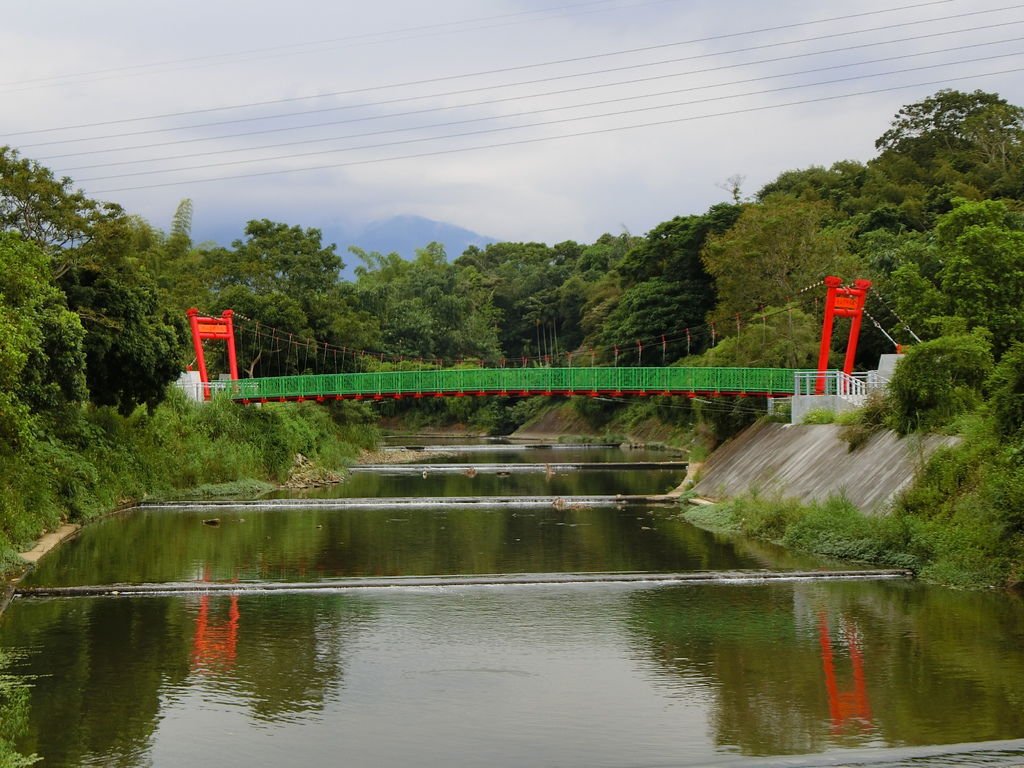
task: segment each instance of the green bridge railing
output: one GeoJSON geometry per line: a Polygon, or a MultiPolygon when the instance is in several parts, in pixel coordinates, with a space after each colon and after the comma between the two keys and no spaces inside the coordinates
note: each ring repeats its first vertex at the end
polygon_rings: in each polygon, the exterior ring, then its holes
{"type": "Polygon", "coordinates": [[[251,401],[326,397],[349,398],[444,395],[620,394],[740,394],[786,396],[793,395],[796,369],[742,368],[625,367],[572,367],[568,368],[483,368],[326,374],[247,379],[230,382],[226,388],[234,400],[251,401]]]}

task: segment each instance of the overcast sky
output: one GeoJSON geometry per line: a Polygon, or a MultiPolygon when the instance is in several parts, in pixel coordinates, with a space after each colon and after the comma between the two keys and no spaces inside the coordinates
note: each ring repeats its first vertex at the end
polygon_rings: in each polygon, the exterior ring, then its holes
{"type": "Polygon", "coordinates": [[[1024,102],[1024,5],[989,0],[818,2],[735,0],[458,0],[357,2],[314,0],[224,2],[216,0],[38,0],[6,4],[0,35],[0,141],[70,177],[91,196],[120,203],[165,230],[180,199],[194,200],[196,237],[264,217],[304,226],[355,225],[406,213],[448,222],[500,239],[591,242],[605,231],[643,233],[659,222],[727,199],[726,180],[739,174],[745,196],[787,169],[874,156],[873,144],[899,108],[946,87],[997,92],[1015,104],[1024,102]]]}

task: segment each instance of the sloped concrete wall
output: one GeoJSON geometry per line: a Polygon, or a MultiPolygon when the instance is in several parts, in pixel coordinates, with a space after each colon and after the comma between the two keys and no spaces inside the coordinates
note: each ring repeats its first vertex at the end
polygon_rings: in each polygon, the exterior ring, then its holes
{"type": "Polygon", "coordinates": [[[848,443],[838,437],[841,427],[834,425],[796,425],[769,423],[752,426],[714,452],[704,465],[701,479],[694,489],[700,496],[712,499],[722,499],[756,491],[760,493],[798,499],[803,502],[818,501],[841,494],[866,513],[882,513],[887,509],[898,492],[913,480],[915,472],[932,452],[941,446],[955,444],[955,437],[936,436],[899,438],[892,432],[880,432],[851,454],[848,443]]]}

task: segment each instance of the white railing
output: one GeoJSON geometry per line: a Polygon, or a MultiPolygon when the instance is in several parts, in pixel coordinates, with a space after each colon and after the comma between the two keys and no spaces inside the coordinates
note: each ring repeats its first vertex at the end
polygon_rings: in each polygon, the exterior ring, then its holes
{"type": "Polygon", "coordinates": [[[198,402],[203,402],[211,398],[217,393],[226,389],[233,382],[220,380],[208,382],[204,384],[197,379],[192,379],[180,378],[175,384],[183,391],[189,399],[198,402]]]}
{"type": "Polygon", "coordinates": [[[842,371],[832,370],[823,372],[811,371],[804,371],[795,373],[795,382],[794,395],[799,396],[811,396],[816,395],[837,396],[858,406],[863,405],[868,395],[873,391],[884,388],[889,382],[883,377],[879,376],[877,371],[862,372],[849,375],[842,371]]]}

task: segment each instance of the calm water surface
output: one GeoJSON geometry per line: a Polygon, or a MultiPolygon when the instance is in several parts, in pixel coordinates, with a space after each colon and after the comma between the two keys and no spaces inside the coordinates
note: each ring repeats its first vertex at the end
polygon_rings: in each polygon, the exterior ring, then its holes
{"type": "MultiPolygon", "coordinates": [[[[11,693],[0,711],[6,734],[22,752],[40,754],[47,765],[188,766],[318,765],[399,766],[950,765],[1006,765],[1024,761],[1024,605],[1007,595],[957,592],[898,581],[665,586],[568,584],[509,587],[392,588],[300,594],[193,595],[16,600],[0,619],[6,678],[26,683],[23,702],[11,693]]],[[[201,513],[150,511],[105,520],[44,560],[29,581],[40,584],[239,580],[328,581],[349,576],[640,570],[678,571],[822,566],[759,544],[713,536],[685,524],[672,507],[520,510],[475,507],[408,510],[219,510],[220,527],[203,526],[201,513]]],[[[422,478],[378,478],[380,495],[415,495],[405,484],[422,478]]],[[[517,492],[546,495],[551,479],[541,475],[517,492]]],[[[627,476],[624,485],[671,480],[627,476]]]]}

